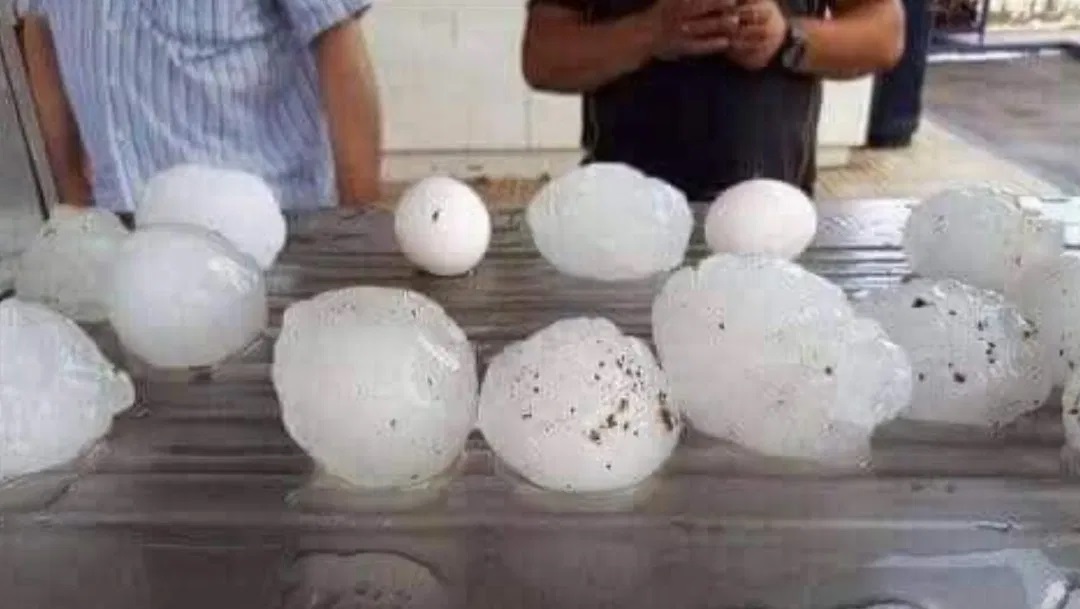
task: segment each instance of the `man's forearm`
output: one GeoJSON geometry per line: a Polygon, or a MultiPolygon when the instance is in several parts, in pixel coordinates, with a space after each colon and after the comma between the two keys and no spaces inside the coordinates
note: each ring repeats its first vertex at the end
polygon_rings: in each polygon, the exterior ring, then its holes
{"type": "Polygon", "coordinates": [[[847,8],[841,7],[834,17],[826,19],[802,19],[801,24],[808,37],[807,51],[804,61],[805,71],[828,78],[839,79],[855,78],[868,74],[889,69],[899,61],[904,49],[904,18],[903,11],[897,0],[872,0],[847,8]]]}
{"type": "Polygon", "coordinates": [[[88,164],[76,122],[64,89],[50,30],[44,19],[37,16],[30,16],[23,21],[21,41],[31,92],[49,163],[61,202],[79,205],[89,204],[92,200],[92,191],[86,171],[88,164]]]}
{"type": "Polygon", "coordinates": [[[586,23],[579,12],[555,6],[538,5],[531,9],[524,42],[522,62],[525,79],[533,88],[549,91],[571,93],[588,92],[641,67],[652,57],[654,35],[651,24],[644,13],[632,15],[610,23],[596,24],[586,23]]]}
{"type": "Polygon", "coordinates": [[[321,89],[334,155],[338,189],[342,206],[356,206],[372,204],[378,202],[381,158],[381,140],[380,111],[374,72],[366,46],[359,19],[343,23],[322,34],[315,42],[321,89]]]}

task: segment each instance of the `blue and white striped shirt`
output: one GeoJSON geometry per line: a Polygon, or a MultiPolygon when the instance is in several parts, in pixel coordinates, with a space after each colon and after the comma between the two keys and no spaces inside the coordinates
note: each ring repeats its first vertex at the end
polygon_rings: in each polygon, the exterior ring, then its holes
{"type": "Polygon", "coordinates": [[[21,10],[45,15],[52,31],[63,80],[91,163],[95,204],[116,211],[133,211],[142,184],[156,173],[186,161],[239,169],[263,176],[275,189],[285,209],[295,210],[336,205],[332,157],[311,45],[317,36],[334,25],[363,13],[372,0],[22,0],[21,10]]]}

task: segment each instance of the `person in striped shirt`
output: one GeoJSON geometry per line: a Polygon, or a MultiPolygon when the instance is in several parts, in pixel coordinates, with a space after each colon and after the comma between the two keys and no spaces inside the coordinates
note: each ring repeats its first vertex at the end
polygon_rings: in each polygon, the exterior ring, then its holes
{"type": "Polygon", "coordinates": [[[201,163],[247,171],[263,177],[275,190],[286,212],[334,206],[358,207],[374,202],[378,195],[380,156],[380,118],[375,82],[360,23],[372,0],[18,0],[24,54],[50,162],[63,202],[95,205],[121,213],[134,211],[142,184],[158,172],[182,163],[201,163]]]}

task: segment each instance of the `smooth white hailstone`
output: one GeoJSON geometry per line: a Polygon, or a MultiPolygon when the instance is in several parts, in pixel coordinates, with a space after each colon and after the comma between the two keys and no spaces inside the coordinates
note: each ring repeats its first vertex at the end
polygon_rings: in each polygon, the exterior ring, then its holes
{"type": "Polygon", "coordinates": [[[560,271],[569,275],[596,280],[615,281],[642,279],[677,267],[684,259],[693,226],[692,213],[684,195],[670,185],[622,164],[596,163],[577,168],[545,185],[527,208],[527,221],[537,248],[542,256],[560,271]]]}
{"type": "Polygon", "coordinates": [[[711,436],[726,439],[762,454],[842,465],[860,464],[869,456],[869,441],[876,426],[895,417],[909,402],[912,376],[906,356],[875,323],[856,317],[841,289],[788,261],[768,256],[719,255],[704,260],[698,268],[685,268],[669,278],[653,306],[653,334],[675,396],[695,428],[711,436]]]}
{"type": "Polygon", "coordinates": [[[481,261],[489,245],[492,231],[491,218],[483,201],[470,187],[452,178],[438,176],[425,179],[411,186],[403,195],[395,211],[394,228],[398,244],[405,257],[420,268],[437,275],[448,276],[461,275],[471,270],[481,261]]]}
{"type": "Polygon", "coordinates": [[[479,427],[497,455],[511,468],[538,487],[567,492],[595,492],[629,489],[653,475],[673,453],[682,429],[681,415],[669,396],[670,388],[651,351],[640,339],[623,335],[615,325],[604,319],[572,319],[557,322],[523,341],[510,346],[491,361],[481,389],[479,427]]]}
{"type": "Polygon", "coordinates": [[[39,304],[10,299],[0,302],[0,482],[61,465],[77,457],[107,433],[114,415],[130,407],[135,397],[133,385],[127,375],[108,362],[92,340],[73,322],[39,304]]]}
{"type": "Polygon", "coordinates": [[[878,321],[893,339],[909,353],[915,375],[915,384],[911,407],[901,416],[907,419],[984,426],[1006,424],[1042,405],[1051,391],[1051,377],[1037,333],[1018,311],[997,293],[972,287],[953,280],[917,280],[897,287],[872,292],[855,305],[859,312],[878,321]]]}
{"type": "Polygon", "coordinates": [[[281,403],[286,430],[328,473],[361,488],[382,489],[416,486],[445,472],[459,457],[475,420],[478,382],[475,355],[466,335],[438,304],[418,293],[389,288],[361,287],[329,292],[290,306],[285,313],[282,330],[274,349],[273,382],[281,403]]]}
{"type": "Polygon", "coordinates": [[[286,238],[286,226],[276,195],[267,183],[259,177],[245,172],[193,164],[183,164],[158,173],[145,184],[136,210],[136,226],[141,227],[164,224],[188,224],[202,227],[220,234],[239,250],[251,256],[262,269],[269,269],[284,246],[286,238]]]}
{"type": "Polygon", "coordinates": [[[122,244],[129,234],[118,218],[110,212],[94,208],[83,209],[62,205],[54,209],[53,214],[26,251],[21,256],[14,279],[14,287],[20,299],[44,304],[66,316],[81,322],[100,322],[107,318],[107,309],[104,301],[108,275],[112,264],[122,244]]]}
{"type": "Polygon", "coordinates": [[[202,228],[185,225],[158,225],[137,230],[126,242],[116,260],[110,282],[109,319],[124,347],[152,366],[162,368],[184,368],[214,365],[248,347],[262,332],[268,321],[267,291],[263,273],[251,257],[241,253],[221,236],[202,228]]]}
{"type": "Polygon", "coordinates": [[[1013,297],[1020,310],[1039,332],[1040,339],[1046,351],[1046,359],[1050,364],[1054,386],[1063,387],[1074,372],[1080,368],[1080,254],[1068,252],[1049,263],[1038,266],[1025,272],[1013,297]]]}
{"type": "Polygon", "coordinates": [[[705,239],[711,250],[718,253],[737,253],[769,255],[791,260],[801,255],[811,243],[817,231],[817,213],[811,200],[799,189],[784,182],[768,179],[753,179],[736,185],[723,192],[710,207],[705,223],[705,239]]]}
{"type": "Polygon", "coordinates": [[[903,245],[915,273],[924,277],[937,279],[950,278],[981,288],[1012,294],[1023,271],[1053,260],[1064,251],[1064,224],[1046,215],[1037,199],[1014,194],[1006,190],[987,187],[968,187],[947,190],[932,196],[914,208],[904,230],[903,245]]]}

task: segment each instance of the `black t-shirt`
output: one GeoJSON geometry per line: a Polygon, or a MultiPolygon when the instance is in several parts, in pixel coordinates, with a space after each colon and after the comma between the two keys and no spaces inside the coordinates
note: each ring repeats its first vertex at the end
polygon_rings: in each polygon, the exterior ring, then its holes
{"type": "MultiPolygon", "coordinates": [[[[728,187],[746,179],[764,177],[790,182],[811,194],[815,177],[816,134],[821,101],[821,81],[812,77],[795,75],[775,65],[756,72],[746,71],[719,55],[667,61],[655,61],[584,96],[583,143],[587,161],[623,162],[669,182],[684,191],[692,200],[707,201],[728,187]]],[[[581,10],[588,22],[614,20],[647,8],[656,0],[532,0],[533,4],[548,3],[581,10]]],[[[825,11],[825,0],[779,0],[787,14],[822,16],[825,11]]]]}

